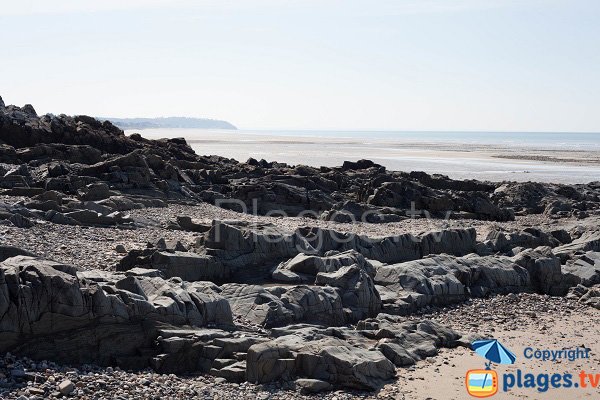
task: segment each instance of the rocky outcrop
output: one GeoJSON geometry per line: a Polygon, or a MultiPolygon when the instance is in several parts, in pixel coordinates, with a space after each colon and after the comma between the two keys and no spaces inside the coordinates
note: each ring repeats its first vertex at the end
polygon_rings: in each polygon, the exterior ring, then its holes
{"type": "Polygon", "coordinates": [[[566,265],[562,267],[563,273],[572,275],[577,283],[587,287],[600,284],[600,252],[590,251],[569,261],[566,265]]]}
{"type": "Polygon", "coordinates": [[[423,210],[435,217],[446,217],[446,212],[467,213],[478,218],[504,220],[512,218],[510,210],[499,208],[490,201],[489,193],[494,189],[493,185],[467,181],[463,183],[440,176],[392,173],[367,160],[348,162],[340,168],[291,167],[281,163],[249,161],[244,164],[218,157],[204,157],[196,155],[183,139],[147,140],[136,134],[128,136],[108,121],[102,122],[88,116],[37,115],[31,106],[18,107],[12,106],[0,107],[0,143],[3,147],[3,162],[19,166],[18,171],[0,174],[0,187],[12,190],[34,189],[55,190],[74,195],[87,185],[96,184],[103,185],[104,192],[81,193],[82,200],[100,200],[107,188],[125,195],[144,195],[166,199],[187,199],[213,202],[224,207],[249,212],[254,209],[261,214],[277,211],[291,216],[308,212],[317,217],[325,211],[323,218],[330,219],[337,215],[372,222],[388,222],[406,218],[406,210],[423,210]]]}
{"type": "MultiPolygon", "coordinates": [[[[84,201],[102,200],[109,190],[116,196],[145,196],[167,200],[207,201],[222,207],[244,212],[293,216],[304,215],[341,222],[362,221],[372,223],[394,222],[410,217],[459,218],[505,221],[514,219],[514,213],[544,213],[557,218],[574,215],[583,218],[600,210],[600,185],[593,183],[586,185],[559,185],[528,183],[496,183],[454,180],[442,175],[429,175],[422,172],[392,172],[369,160],[349,161],[337,168],[297,166],[251,159],[244,163],[220,157],[196,155],[183,138],[148,140],[137,134],[128,136],[108,121],[102,122],[87,116],[46,115],[38,116],[30,105],[19,107],[10,105],[0,108],[0,145],[2,149],[0,163],[0,186],[7,193],[33,196],[47,190],[54,190],[71,195],[77,195],[84,201]],[[89,185],[99,185],[100,189],[88,194],[84,188],[89,185]]],[[[202,230],[188,221],[179,221],[188,227],[173,223],[173,229],[202,230]]]]}
{"type": "Polygon", "coordinates": [[[447,255],[440,255],[403,263],[382,266],[378,266],[375,282],[382,298],[384,312],[392,314],[407,314],[428,305],[443,305],[462,301],[471,296],[481,296],[491,293],[500,293],[517,292],[531,290],[531,282],[527,270],[517,265],[507,257],[480,257],[473,255],[462,257],[455,257],[447,255]]]}
{"type": "Polygon", "coordinates": [[[395,262],[418,259],[427,255],[444,253],[462,256],[474,251],[476,243],[475,229],[452,229],[417,236],[410,234],[380,238],[371,238],[352,234],[314,228],[303,228],[291,233],[283,231],[270,224],[251,224],[239,221],[214,221],[199,248],[187,252],[152,248],[132,251],[116,266],[121,272],[136,267],[147,267],[162,270],[168,277],[177,276],[189,280],[209,280],[219,282],[230,280],[238,282],[261,281],[271,276],[281,282],[314,282],[314,278],[305,275],[315,275],[319,272],[334,272],[342,266],[358,265],[372,275],[372,267],[364,258],[385,262],[395,262]]]}
{"type": "Polygon", "coordinates": [[[596,309],[600,310],[600,285],[596,285],[589,287],[583,285],[579,285],[574,287],[569,291],[568,298],[572,298],[576,299],[581,303],[588,305],[596,309]]]}
{"type": "Polygon", "coordinates": [[[492,252],[500,252],[505,253],[516,247],[529,248],[535,248],[541,246],[557,247],[563,244],[557,237],[569,243],[570,239],[566,231],[545,232],[536,228],[526,228],[517,232],[505,232],[498,230],[494,230],[489,233],[484,243],[489,247],[492,252]]]}
{"type": "MultiPolygon", "coordinates": [[[[34,234],[48,225],[61,231],[79,230],[52,224],[133,229],[155,223],[132,209],[207,202],[236,211],[304,217],[308,225],[289,232],[283,224],[199,220],[179,213],[160,222],[169,232],[163,239],[151,238],[144,248],[118,241],[105,248],[119,265],[103,265],[107,270],[88,269],[46,259],[13,246],[0,245],[0,351],[72,364],[95,363],[131,369],[152,368],[161,373],[205,373],[234,382],[293,382],[306,394],[339,388],[375,390],[396,376],[396,370],[438,353],[439,348],[467,345],[470,338],[431,321],[414,321],[403,316],[477,297],[505,294],[528,292],[571,297],[598,308],[600,237],[591,223],[546,230],[529,227],[519,231],[509,224],[485,224],[484,229],[492,228],[484,241],[478,241],[475,228],[370,237],[353,233],[325,221],[387,224],[410,218],[470,219],[508,221],[526,213],[543,213],[546,220],[567,217],[585,218],[599,212],[600,184],[566,185],[461,181],[419,172],[392,172],[369,160],[347,161],[337,168],[297,166],[251,159],[246,162],[196,155],[183,139],[148,140],[136,134],[128,136],[110,123],[83,116],[38,116],[33,106],[6,106],[0,101],[0,221],[8,234],[34,234]]],[[[76,390],[67,382],[59,385],[62,394],[76,390]]],[[[96,232],[125,232],[117,229],[84,229],[96,232]]]]}
{"type": "Polygon", "coordinates": [[[580,237],[572,241],[571,243],[560,246],[554,249],[553,252],[564,262],[576,254],[591,251],[596,252],[600,252],[600,231],[596,230],[586,230],[580,237]]]}
{"type": "Polygon", "coordinates": [[[428,187],[418,182],[408,180],[383,182],[368,199],[368,204],[391,207],[409,210],[414,209],[427,211],[428,215],[445,217],[451,215],[451,212],[456,212],[460,215],[478,218],[478,219],[504,221],[515,219],[510,209],[501,209],[496,205],[492,203],[487,192],[469,191],[468,194],[458,191],[441,190],[428,187]]]}
{"type": "Polygon", "coordinates": [[[443,346],[452,347],[456,346],[461,335],[429,321],[418,323],[401,324],[376,320],[367,320],[358,324],[360,331],[352,331],[345,328],[320,328],[308,326],[294,326],[275,331],[277,339],[249,347],[247,359],[247,377],[249,381],[264,382],[295,376],[321,381],[358,389],[375,389],[395,376],[394,361],[398,359],[397,352],[403,351],[412,362],[436,354],[438,348],[443,346]],[[380,323],[385,325],[389,329],[383,338],[380,323]],[[420,349],[419,345],[430,346],[427,352],[420,349]],[[371,346],[375,346],[378,350],[366,350],[371,346]],[[391,342],[395,345],[394,350],[389,350],[391,342]]]}
{"type": "Polygon", "coordinates": [[[161,278],[134,277],[108,273],[97,274],[93,272],[79,271],[70,266],[29,256],[17,255],[0,262],[0,335],[1,351],[12,350],[43,357],[72,362],[98,362],[107,363],[114,357],[132,355],[155,338],[145,334],[145,329],[152,333],[159,324],[204,326],[208,324],[231,326],[232,320],[228,302],[207,286],[191,284],[175,280],[167,281],[161,278]],[[124,335],[116,341],[115,335],[124,335]],[[124,339],[130,335],[131,343],[124,339]]]}
{"type": "Polygon", "coordinates": [[[403,263],[378,266],[375,283],[383,302],[383,311],[390,314],[407,314],[427,305],[444,305],[461,301],[469,297],[479,297],[494,293],[535,292],[553,295],[565,295],[569,289],[581,282],[570,271],[562,269],[559,260],[547,246],[521,252],[514,257],[498,256],[477,256],[473,254],[462,257],[439,255],[403,263]]]}
{"type": "Polygon", "coordinates": [[[324,388],[341,387],[372,390],[395,376],[394,364],[388,358],[397,363],[398,345],[415,360],[435,354],[437,347],[457,345],[460,334],[429,322],[393,326],[396,334],[383,334],[377,319],[358,322],[364,316],[376,317],[377,311],[363,310],[353,302],[344,298],[344,294],[361,292],[357,284],[366,272],[356,266],[342,267],[335,273],[320,273],[327,286],[308,286],[264,288],[231,284],[219,287],[207,282],[192,283],[142,274],[125,276],[118,273],[78,270],[71,266],[25,255],[15,255],[0,262],[0,351],[11,351],[35,358],[49,358],[63,362],[113,364],[135,369],[150,366],[160,372],[205,372],[234,381],[270,382],[281,379],[313,379],[328,383],[315,386],[324,388]],[[279,302],[287,327],[272,330],[270,339],[267,332],[254,325],[248,325],[243,334],[234,324],[233,314],[257,322],[260,315],[265,322],[274,321],[273,303],[279,302]],[[347,327],[325,328],[321,326],[345,325],[350,315],[360,327],[359,331],[347,327]],[[262,297],[267,308],[249,307],[252,298],[262,297]],[[289,326],[298,321],[314,322],[320,325],[289,326]]]}
{"type": "Polygon", "coordinates": [[[552,184],[532,182],[519,183],[515,182],[510,182],[498,186],[494,191],[491,197],[493,202],[500,207],[511,207],[520,215],[543,213],[553,218],[558,218],[572,216],[583,218],[587,217],[589,213],[598,210],[598,190],[600,186],[599,182],[592,182],[588,184],[567,185],[563,184],[552,184]]]}

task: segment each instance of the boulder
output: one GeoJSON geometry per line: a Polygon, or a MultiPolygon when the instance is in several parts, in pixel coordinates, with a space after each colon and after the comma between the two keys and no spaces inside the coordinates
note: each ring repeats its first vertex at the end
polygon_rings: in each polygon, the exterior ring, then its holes
{"type": "Polygon", "coordinates": [[[204,224],[199,221],[187,216],[177,216],[177,223],[181,229],[189,231],[202,233],[208,231],[211,227],[210,225],[204,224]]]}
{"type": "Polygon", "coordinates": [[[176,251],[155,251],[150,258],[150,263],[151,267],[159,270],[167,277],[178,277],[187,281],[200,281],[204,280],[221,281],[226,280],[230,275],[230,270],[212,256],[206,255],[200,255],[192,252],[176,251]]]}
{"type": "Polygon", "coordinates": [[[322,272],[335,272],[344,266],[357,265],[362,269],[368,272],[369,275],[374,276],[375,272],[373,267],[361,254],[354,250],[347,250],[349,251],[339,252],[322,257],[317,255],[300,253],[291,259],[281,263],[272,274],[273,279],[285,282],[308,282],[313,283],[316,275],[322,272]]]}
{"type": "Polygon", "coordinates": [[[152,345],[157,324],[170,324],[203,326],[210,323],[231,327],[232,317],[228,302],[206,286],[188,284],[156,278],[140,277],[123,277],[109,273],[100,274],[94,281],[79,277],[80,273],[74,267],[29,256],[18,255],[0,262],[0,338],[0,351],[12,351],[32,357],[73,363],[94,362],[106,365],[115,358],[135,354],[139,349],[152,345]]]}
{"type": "Polygon", "coordinates": [[[304,367],[303,372],[307,375],[347,388],[374,390],[380,388],[384,382],[388,381],[395,377],[396,373],[394,365],[380,352],[340,345],[323,346],[317,354],[300,354],[299,358],[304,367]]]}
{"type": "Polygon", "coordinates": [[[600,252],[600,231],[594,230],[586,230],[581,236],[575,239],[570,243],[554,248],[553,252],[560,258],[563,263],[577,253],[582,253],[590,251],[600,252]]]}
{"type": "Polygon", "coordinates": [[[353,265],[343,267],[334,272],[322,272],[317,274],[315,282],[316,285],[326,285],[338,288],[344,308],[348,310],[348,321],[353,322],[377,315],[381,309],[381,299],[376,289],[371,276],[357,265],[353,265]]]}
{"type": "Polygon", "coordinates": [[[530,276],[526,269],[519,266],[507,257],[498,257],[494,256],[482,257],[471,255],[460,257],[455,257],[447,255],[437,255],[419,260],[377,267],[377,274],[374,280],[381,295],[384,311],[393,314],[405,314],[431,304],[443,305],[461,301],[470,296],[481,296],[491,293],[502,293],[526,291],[532,290],[530,276]]]}
{"type": "Polygon", "coordinates": [[[329,391],[333,389],[333,385],[325,381],[314,379],[300,378],[295,381],[296,386],[300,388],[301,393],[306,394],[311,394],[329,391]]]}
{"type": "Polygon", "coordinates": [[[82,200],[87,201],[91,201],[102,200],[107,198],[111,195],[109,187],[105,182],[99,182],[88,185],[84,188],[79,191],[79,195],[82,200]]]}
{"type": "MultiPolygon", "coordinates": [[[[516,247],[530,248],[534,248],[542,246],[557,247],[562,243],[550,233],[543,232],[542,230],[535,228],[527,228],[517,232],[503,232],[499,230],[492,230],[487,236],[486,240],[491,243],[492,251],[505,253],[516,247]]],[[[565,239],[563,234],[562,238],[565,239]]],[[[561,233],[555,233],[559,235],[561,233]]]]}
{"type": "Polygon", "coordinates": [[[565,275],[561,269],[560,260],[554,255],[549,247],[539,247],[535,249],[525,249],[512,258],[515,263],[528,271],[532,287],[536,292],[559,296],[563,296],[567,293],[569,288],[579,283],[576,279],[572,279],[569,275],[565,275]]]}
{"type": "Polygon", "coordinates": [[[579,283],[587,287],[600,284],[600,252],[588,251],[584,255],[578,256],[574,259],[569,261],[566,265],[562,267],[562,272],[565,274],[574,276],[574,278],[579,283]]]}

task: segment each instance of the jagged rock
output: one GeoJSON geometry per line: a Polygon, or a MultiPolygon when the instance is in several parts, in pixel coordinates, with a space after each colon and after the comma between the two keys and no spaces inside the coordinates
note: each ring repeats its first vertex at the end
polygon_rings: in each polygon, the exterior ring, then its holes
{"type": "Polygon", "coordinates": [[[352,322],[356,322],[361,319],[377,315],[381,309],[381,300],[379,294],[375,288],[372,277],[363,269],[355,265],[343,267],[334,272],[321,272],[317,274],[315,284],[320,285],[326,285],[339,288],[343,306],[350,311],[348,319],[352,322]]]}
{"type": "Polygon", "coordinates": [[[295,375],[296,369],[295,355],[286,343],[278,344],[276,340],[255,345],[249,348],[246,361],[247,369],[246,379],[251,382],[260,382],[258,383],[270,382],[282,379],[289,380],[295,375]]]}
{"type": "Polygon", "coordinates": [[[512,207],[516,209],[524,209],[528,213],[540,213],[544,211],[545,207],[545,202],[543,201],[552,191],[542,183],[524,182],[526,183],[507,183],[502,185],[495,189],[493,196],[495,203],[503,206],[512,207]]]}
{"type": "Polygon", "coordinates": [[[201,255],[190,252],[176,251],[171,252],[167,251],[157,251],[152,254],[150,264],[154,268],[158,269],[168,277],[178,277],[188,281],[212,280],[221,281],[227,279],[230,275],[229,270],[213,257],[206,255],[201,255]]]}
{"type": "Polygon", "coordinates": [[[403,367],[411,365],[422,359],[436,355],[440,347],[455,347],[460,344],[459,340],[462,335],[450,329],[432,321],[425,321],[418,323],[408,323],[400,324],[383,320],[372,319],[363,321],[359,325],[359,329],[366,329],[365,334],[372,334],[368,331],[373,331],[375,337],[380,338],[377,347],[384,355],[398,367],[403,367]]]}
{"type": "Polygon", "coordinates": [[[405,215],[399,215],[388,208],[380,207],[375,207],[364,204],[357,203],[353,201],[345,201],[341,207],[326,211],[320,216],[321,219],[331,221],[346,223],[364,222],[375,223],[380,223],[397,222],[407,218],[405,215]]]}
{"type": "Polygon", "coordinates": [[[109,187],[106,183],[98,182],[99,183],[94,183],[86,186],[84,189],[80,190],[79,194],[82,200],[87,201],[91,201],[102,200],[107,198],[111,195],[109,187]]]}
{"type": "Polygon", "coordinates": [[[212,226],[204,224],[198,221],[186,216],[177,216],[177,223],[181,229],[194,232],[198,232],[202,233],[208,231],[212,226]]]}
{"type": "Polygon", "coordinates": [[[159,277],[165,279],[165,275],[159,270],[155,269],[150,269],[135,267],[125,272],[125,276],[130,276],[151,277],[159,277]]]}
{"type": "Polygon", "coordinates": [[[166,240],[162,238],[158,240],[154,246],[158,250],[162,251],[166,250],[172,252],[172,251],[187,252],[188,250],[180,241],[176,240],[166,240]]]}
{"type": "Polygon", "coordinates": [[[247,380],[254,382],[267,382],[297,376],[324,381],[338,387],[372,390],[395,376],[395,369],[392,363],[381,353],[377,351],[370,351],[364,348],[350,346],[342,340],[330,337],[304,343],[300,338],[279,337],[273,341],[253,346],[248,350],[247,363],[247,380]]]}
{"type": "Polygon", "coordinates": [[[585,231],[581,236],[570,243],[555,248],[553,252],[560,258],[563,263],[577,253],[582,253],[590,251],[600,252],[600,231],[585,231]]]}
{"type": "Polygon", "coordinates": [[[491,292],[507,293],[513,291],[522,291],[531,290],[531,283],[529,275],[525,268],[520,267],[507,257],[480,257],[473,255],[458,258],[446,255],[439,255],[414,261],[377,267],[377,274],[375,278],[376,286],[381,295],[384,311],[393,314],[405,314],[430,304],[447,304],[464,300],[470,295],[481,296],[491,292]]]}
{"type": "Polygon", "coordinates": [[[550,232],[550,234],[562,244],[568,244],[572,242],[572,239],[570,233],[563,229],[558,229],[550,232]]]}
{"type": "Polygon", "coordinates": [[[299,239],[296,235],[285,233],[273,226],[265,224],[252,226],[245,223],[237,223],[217,221],[213,221],[212,227],[207,234],[205,245],[207,249],[207,254],[214,256],[233,270],[238,270],[244,268],[253,268],[273,261],[290,258],[299,253],[298,245],[299,239]]]}
{"type": "Polygon", "coordinates": [[[392,363],[381,353],[358,348],[353,348],[348,346],[336,345],[324,346],[317,354],[311,354],[307,357],[314,360],[314,364],[306,361],[306,357],[302,352],[300,356],[305,367],[307,375],[312,376],[345,387],[360,389],[376,389],[386,381],[392,379],[395,375],[395,369],[392,363]]]}
{"type": "Polygon", "coordinates": [[[521,231],[506,233],[499,230],[492,230],[487,236],[486,241],[489,241],[491,245],[492,251],[505,253],[515,247],[534,248],[541,246],[557,247],[562,243],[552,235],[535,228],[526,228],[521,231]]]}
{"type": "Polygon", "coordinates": [[[465,255],[474,251],[476,243],[476,234],[475,229],[449,229],[438,232],[432,232],[418,236],[410,234],[406,234],[377,238],[373,238],[325,229],[311,228],[304,228],[297,232],[309,245],[308,249],[318,254],[333,250],[340,251],[355,250],[363,255],[366,259],[380,261],[386,263],[394,263],[418,259],[428,255],[444,253],[456,255],[465,255]]]}
{"type": "Polygon", "coordinates": [[[373,267],[361,254],[354,250],[350,250],[344,252],[322,257],[315,255],[309,255],[302,253],[298,254],[293,258],[280,264],[272,274],[273,279],[284,282],[308,282],[313,283],[317,274],[321,272],[335,272],[344,266],[357,265],[362,269],[366,271],[372,276],[376,273],[373,267]]]}
{"type": "Polygon", "coordinates": [[[591,251],[574,259],[563,267],[563,273],[575,276],[579,281],[579,283],[585,286],[590,286],[600,284],[600,253],[591,251]]]}
{"type": "Polygon", "coordinates": [[[30,228],[35,225],[33,221],[19,213],[15,212],[7,211],[3,211],[0,207],[0,220],[5,220],[9,222],[9,224],[19,228],[30,228]]]}
{"type": "MultiPolygon", "coordinates": [[[[126,136],[124,132],[107,121],[102,122],[87,116],[46,115],[38,116],[31,105],[0,107],[0,131],[1,161],[24,166],[18,173],[0,174],[0,186],[23,193],[23,189],[48,189],[75,195],[79,191],[90,199],[99,199],[111,194],[102,189],[86,195],[86,185],[108,185],[115,192],[128,196],[145,196],[160,200],[180,199],[208,201],[225,208],[262,214],[277,212],[295,216],[306,214],[331,220],[364,220],[374,223],[397,221],[405,217],[407,212],[438,218],[473,218],[504,221],[514,219],[513,211],[542,213],[546,208],[552,217],[566,213],[582,217],[600,209],[598,185],[563,185],[524,183],[496,183],[452,180],[442,175],[431,175],[420,172],[405,173],[389,171],[369,160],[347,161],[339,168],[299,166],[289,166],[282,163],[251,160],[247,164],[216,156],[198,156],[182,138],[149,140],[137,134],[126,136]]],[[[206,227],[190,225],[192,230],[202,230],[206,227]]]]}
{"type": "Polygon", "coordinates": [[[329,383],[325,381],[314,379],[300,378],[295,381],[296,385],[301,389],[301,393],[308,394],[312,394],[332,390],[333,386],[329,383]]]}
{"type": "Polygon", "coordinates": [[[242,223],[228,223],[220,221],[214,221],[205,243],[207,253],[215,256],[234,269],[246,268],[279,260],[292,258],[300,253],[321,255],[332,250],[340,251],[355,250],[366,258],[386,262],[397,262],[418,259],[426,255],[444,253],[459,255],[466,255],[474,250],[476,242],[476,229],[450,229],[439,232],[433,232],[420,236],[409,234],[379,238],[371,238],[324,229],[312,228],[300,229],[293,233],[282,232],[273,226],[265,224],[252,226],[242,223]]]}
{"type": "Polygon", "coordinates": [[[515,263],[526,269],[529,273],[530,281],[533,289],[538,292],[553,295],[564,296],[570,287],[575,285],[580,282],[568,275],[565,275],[561,269],[560,260],[554,255],[549,247],[541,247],[534,249],[525,249],[512,258],[515,263]]]}
{"type": "Polygon", "coordinates": [[[279,287],[275,286],[267,288],[256,285],[226,284],[221,287],[223,292],[219,293],[230,301],[233,313],[255,324],[269,327],[280,326],[296,322],[303,322],[318,323],[337,326],[345,324],[349,315],[344,311],[340,295],[335,288],[327,287],[309,286],[279,287]]]}
{"type": "Polygon", "coordinates": [[[486,192],[469,192],[468,196],[462,196],[459,191],[451,194],[441,190],[430,188],[416,181],[402,180],[382,183],[368,199],[368,203],[377,206],[386,206],[409,210],[424,210],[431,216],[447,217],[454,212],[466,212],[473,213],[477,218],[502,221],[513,220],[514,216],[509,209],[502,209],[492,203],[486,192]]]}
{"type": "Polygon", "coordinates": [[[593,307],[600,310],[600,287],[594,287],[590,288],[580,297],[579,301],[583,303],[593,307]]]}
{"type": "Polygon", "coordinates": [[[73,267],[29,256],[15,256],[0,262],[0,339],[0,351],[12,350],[38,358],[50,358],[67,362],[96,362],[107,364],[112,357],[123,357],[151,344],[157,323],[185,324],[199,326],[212,323],[230,326],[232,322],[229,303],[213,291],[203,286],[164,280],[160,278],[132,277],[123,278],[107,273],[97,281],[78,278],[79,273],[73,267]]]}
{"type": "Polygon", "coordinates": [[[0,262],[1,262],[9,258],[17,256],[25,256],[36,257],[34,256],[36,255],[31,252],[17,247],[4,245],[0,245],[0,262]]]}
{"type": "Polygon", "coordinates": [[[575,287],[571,288],[567,297],[571,299],[577,299],[581,303],[585,304],[600,310],[600,285],[596,285],[591,287],[587,287],[580,284],[575,287]]]}
{"type": "Polygon", "coordinates": [[[119,212],[110,213],[105,215],[101,213],[90,210],[78,210],[71,212],[65,213],[65,216],[72,218],[78,221],[83,224],[98,225],[112,225],[122,223],[129,223],[133,221],[119,212]]]}

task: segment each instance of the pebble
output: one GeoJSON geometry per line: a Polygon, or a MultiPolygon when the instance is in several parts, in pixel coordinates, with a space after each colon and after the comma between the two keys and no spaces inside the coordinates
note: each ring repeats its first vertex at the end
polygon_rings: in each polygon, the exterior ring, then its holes
{"type": "Polygon", "coordinates": [[[73,383],[69,380],[63,380],[58,386],[58,390],[61,394],[66,395],[67,395],[74,391],[75,387],[73,383]]]}

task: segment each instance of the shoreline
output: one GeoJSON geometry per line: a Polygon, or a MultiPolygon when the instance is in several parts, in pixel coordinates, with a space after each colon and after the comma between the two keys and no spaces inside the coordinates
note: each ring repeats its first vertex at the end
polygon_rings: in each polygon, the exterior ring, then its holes
{"type": "MultiPolygon", "coordinates": [[[[487,172],[474,152],[465,152],[466,159],[442,157],[440,149],[427,149],[428,163],[405,157],[407,168],[390,168],[364,157],[369,154],[362,146],[319,145],[334,167],[306,165],[323,159],[301,152],[297,144],[270,144],[302,158],[295,166],[251,158],[246,163],[218,156],[201,156],[182,138],[150,140],[86,116],[37,115],[31,106],[0,108],[1,145],[0,186],[0,283],[0,391],[5,398],[64,396],[85,399],[94,395],[127,398],[190,397],[273,399],[320,398],[327,399],[449,397],[414,383],[438,382],[462,397],[463,355],[472,359],[471,342],[495,336],[517,352],[526,339],[573,347],[573,341],[563,335],[577,322],[588,322],[590,329],[581,329],[575,337],[596,356],[600,294],[600,184],[491,182],[476,179],[481,172],[507,178],[506,162],[495,160],[502,168],[487,172]],[[446,173],[461,169],[468,175],[465,181],[419,171],[427,169],[446,173]]],[[[238,138],[238,146],[256,150],[238,138]]],[[[521,360],[516,369],[533,366],[521,360]]],[[[569,392],[567,398],[587,392],[569,392]]],[[[575,167],[558,165],[574,173],[575,167]]]]}
{"type": "MultiPolygon", "coordinates": [[[[598,179],[600,175],[600,150],[571,148],[553,145],[549,148],[531,143],[515,144],[459,142],[454,141],[432,142],[426,138],[405,140],[375,137],[343,137],[291,136],[284,134],[247,133],[242,130],[231,135],[209,130],[158,130],[141,131],[143,136],[150,138],[183,136],[198,154],[213,154],[244,161],[251,157],[264,160],[308,165],[316,167],[341,165],[345,160],[367,158],[396,171],[420,170],[430,173],[442,173],[452,178],[497,181],[533,181],[553,183],[587,183],[598,179]]],[[[135,131],[126,131],[129,135],[135,131]]]]}

